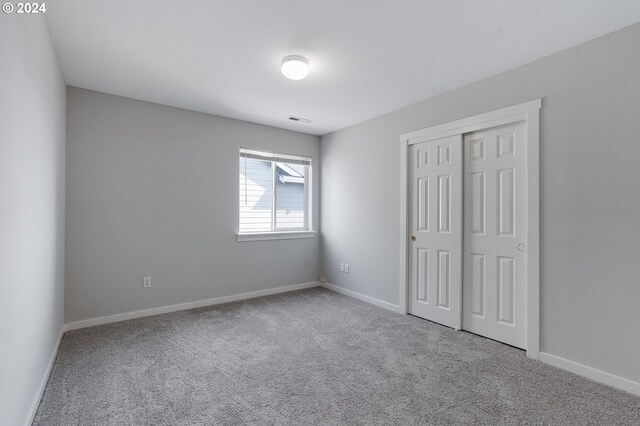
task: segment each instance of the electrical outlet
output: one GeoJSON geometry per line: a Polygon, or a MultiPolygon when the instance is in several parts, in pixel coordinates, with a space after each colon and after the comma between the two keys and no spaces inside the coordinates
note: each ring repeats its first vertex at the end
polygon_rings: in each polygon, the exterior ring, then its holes
{"type": "Polygon", "coordinates": [[[326,278],[322,276],[319,278],[320,283],[321,282],[322,283],[326,283],[326,278]]]}
{"type": "Polygon", "coordinates": [[[344,271],[345,273],[349,273],[349,264],[346,264],[345,262],[344,271]]]}
{"type": "Polygon", "coordinates": [[[143,288],[150,288],[151,286],[151,277],[144,277],[143,282],[143,288]]]}
{"type": "Polygon", "coordinates": [[[340,263],[340,271],[343,272],[345,271],[345,265],[344,263],[340,263]]]}

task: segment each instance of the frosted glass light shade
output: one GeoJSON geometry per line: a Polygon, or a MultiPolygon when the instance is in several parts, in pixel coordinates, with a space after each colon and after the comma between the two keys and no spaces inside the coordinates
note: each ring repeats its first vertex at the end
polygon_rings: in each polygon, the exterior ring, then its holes
{"type": "Polygon", "coordinates": [[[307,59],[301,56],[288,56],[283,59],[281,70],[283,75],[288,78],[294,80],[300,80],[305,78],[309,73],[309,68],[307,59]]]}

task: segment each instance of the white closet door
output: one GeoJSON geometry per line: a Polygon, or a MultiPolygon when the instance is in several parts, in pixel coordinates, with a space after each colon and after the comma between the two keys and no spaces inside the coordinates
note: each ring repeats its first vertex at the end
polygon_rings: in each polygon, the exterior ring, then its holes
{"type": "Polygon", "coordinates": [[[527,184],[526,136],[524,123],[506,126],[464,135],[464,207],[463,294],[463,329],[521,348],[526,348],[526,273],[527,225],[526,216],[527,184]]]}
{"type": "Polygon", "coordinates": [[[410,257],[409,261],[410,283],[409,313],[458,329],[461,329],[462,313],[462,283],[461,279],[462,265],[462,135],[450,137],[411,145],[410,158],[409,184],[410,198],[410,257]]]}

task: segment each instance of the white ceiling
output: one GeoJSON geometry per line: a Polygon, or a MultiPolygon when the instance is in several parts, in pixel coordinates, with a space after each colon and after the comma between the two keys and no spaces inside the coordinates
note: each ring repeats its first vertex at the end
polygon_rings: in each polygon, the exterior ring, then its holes
{"type": "Polygon", "coordinates": [[[67,84],[148,101],[320,135],[337,130],[532,61],[640,21],[640,1],[634,0],[199,0],[57,0],[47,4],[46,16],[67,84]],[[307,80],[289,81],[279,73],[282,57],[292,54],[304,55],[310,60],[311,72],[307,80]],[[291,114],[313,120],[311,124],[293,123],[287,119],[291,114]]]}

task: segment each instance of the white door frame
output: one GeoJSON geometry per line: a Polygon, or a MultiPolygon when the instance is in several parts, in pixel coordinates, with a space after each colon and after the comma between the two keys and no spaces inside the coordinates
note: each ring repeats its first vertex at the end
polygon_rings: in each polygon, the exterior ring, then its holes
{"type": "Polygon", "coordinates": [[[539,327],[540,284],[539,191],[540,176],[539,171],[539,144],[540,140],[539,121],[539,111],[543,105],[540,98],[531,101],[404,134],[400,136],[400,167],[401,171],[400,204],[400,266],[399,289],[400,313],[408,314],[409,279],[410,275],[408,271],[409,247],[408,193],[408,158],[410,145],[454,135],[463,134],[499,126],[525,121],[527,139],[527,220],[528,226],[527,237],[528,241],[527,258],[527,286],[526,293],[527,343],[526,354],[528,358],[539,359],[540,345],[539,327]]]}

